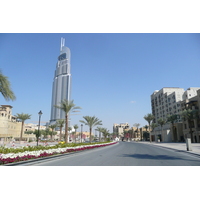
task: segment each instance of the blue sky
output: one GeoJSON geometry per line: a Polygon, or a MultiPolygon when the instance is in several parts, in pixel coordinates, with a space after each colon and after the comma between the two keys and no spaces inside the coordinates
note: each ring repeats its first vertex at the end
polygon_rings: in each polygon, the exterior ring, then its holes
{"type": "MultiPolygon", "coordinates": [[[[121,123],[128,122],[131,126],[135,123],[140,123],[142,127],[147,124],[143,118],[146,114],[151,112],[150,96],[155,90],[159,90],[164,87],[180,87],[186,89],[190,87],[200,87],[199,79],[200,69],[200,34],[190,34],[136,33],[53,33],[14,33],[7,34],[2,33],[0,36],[0,68],[4,74],[9,77],[13,90],[17,97],[16,101],[5,101],[1,94],[0,99],[1,105],[10,104],[13,108],[13,114],[25,112],[32,115],[31,120],[26,121],[37,123],[39,109],[43,112],[41,121],[49,121],[50,117],[52,88],[53,78],[60,47],[60,41],[61,37],[65,38],[65,45],[71,49],[72,98],[76,105],[82,107],[80,115],[71,116],[71,125],[78,124],[80,128],[80,120],[86,115],[98,117],[103,123],[102,127],[106,127],[112,132],[113,123],[121,123]]],[[[84,131],[88,131],[88,127],[83,127],[84,131]]]]}
{"type": "MultiPolygon", "coordinates": [[[[150,101],[150,96],[154,91],[163,87],[181,87],[185,89],[189,87],[199,87],[200,40],[198,34],[159,34],[163,33],[200,33],[199,18],[199,2],[195,0],[188,1],[172,0],[165,1],[149,0],[132,1],[128,0],[120,1],[88,1],[70,0],[66,1],[60,0],[47,2],[40,0],[29,1],[25,2],[20,0],[16,1],[1,1],[1,10],[0,15],[1,19],[0,50],[0,68],[6,76],[8,76],[17,97],[16,101],[6,102],[0,94],[0,105],[9,104],[13,106],[13,114],[24,112],[32,114],[31,121],[38,121],[38,111],[43,110],[42,121],[48,121],[50,117],[52,82],[60,47],[60,38],[65,37],[67,46],[72,50],[71,69],[73,81],[72,94],[75,104],[82,107],[81,115],[72,116],[72,124],[78,123],[82,116],[89,115],[95,115],[103,121],[103,126],[108,128],[111,133],[113,123],[128,122],[131,126],[135,123],[146,124],[142,116],[151,112],[150,101]],[[22,33],[53,33],[51,34],[20,34],[22,33]],[[131,34],[133,33],[159,33],[157,34],[131,34]],[[77,34],[79,33],[101,33],[99,34],[77,34]],[[4,33],[20,33],[18,34],[2,34],[4,33]],[[116,33],[131,33],[129,34],[114,34],[116,33]]],[[[132,176],[137,184],[143,181],[147,184],[162,182],[161,187],[157,191],[162,191],[164,177],[166,181],[173,173],[179,181],[173,181],[174,187],[182,189],[184,181],[181,173],[182,168],[166,169],[167,173],[163,173],[163,168],[151,168],[151,173],[146,173],[143,180],[143,168],[136,168],[142,172],[119,177],[119,170],[125,171],[128,167],[112,168],[108,167],[84,168],[84,171],[70,168],[74,173],[66,173],[55,168],[57,181],[61,181],[60,177],[70,179],[61,189],[70,188],[70,195],[76,194],[76,196],[85,194],[85,186],[78,189],[82,192],[77,193],[77,187],[70,187],[78,182],[76,176],[84,180],[94,191],[103,184],[111,189],[106,192],[106,196],[113,198],[116,188],[115,180],[123,182],[129,181],[132,176]],[[88,177],[93,168],[95,174],[94,185],[88,177]],[[162,173],[162,180],[158,177],[158,171],[162,173]],[[105,177],[113,177],[105,182],[105,177]]],[[[41,168],[33,169],[46,180],[45,184],[37,182],[39,187],[49,189],[52,179],[49,175],[53,169],[41,168]]],[[[21,181],[21,173],[13,173],[8,171],[4,180],[4,185],[12,184],[7,174],[21,181]]],[[[142,193],[144,188],[137,187],[138,194],[142,193]]],[[[19,191],[15,184],[13,195],[19,191]]],[[[198,173],[193,168],[192,178],[198,173]]],[[[10,187],[4,187],[4,191],[10,192],[10,187]]],[[[155,188],[148,187],[148,194],[155,188]]],[[[130,193],[122,193],[123,197],[129,194],[130,193]]],[[[32,180],[38,176],[33,175],[32,180]]],[[[23,167],[23,173],[27,170],[23,167]]],[[[45,198],[49,194],[45,192],[45,198]]],[[[84,130],[88,130],[84,125],[84,130]]],[[[116,193],[119,197],[120,193],[116,193]]]]}

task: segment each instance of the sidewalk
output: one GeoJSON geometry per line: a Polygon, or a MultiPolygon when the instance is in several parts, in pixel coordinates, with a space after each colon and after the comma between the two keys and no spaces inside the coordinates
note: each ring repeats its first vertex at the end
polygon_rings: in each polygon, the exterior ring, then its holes
{"type": "Polygon", "coordinates": [[[151,142],[151,143],[148,141],[149,142],[145,141],[140,141],[137,143],[141,143],[149,145],[153,145],[165,148],[178,150],[184,152],[193,154],[198,155],[200,156],[200,143],[194,143],[190,144],[192,145],[192,151],[187,151],[186,143],[175,143],[171,142],[167,143],[163,142],[151,142]]]}

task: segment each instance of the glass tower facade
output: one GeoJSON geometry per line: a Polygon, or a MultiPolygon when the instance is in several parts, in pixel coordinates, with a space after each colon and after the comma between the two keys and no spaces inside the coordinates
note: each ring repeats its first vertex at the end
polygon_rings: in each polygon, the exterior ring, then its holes
{"type": "Polygon", "coordinates": [[[58,59],[54,76],[53,84],[52,89],[52,93],[51,112],[51,117],[50,122],[53,122],[57,120],[58,119],[65,119],[65,114],[62,110],[55,107],[55,105],[60,105],[60,102],[65,99],[69,100],[67,101],[71,100],[70,95],[71,97],[71,78],[70,67],[71,69],[70,63],[70,59],[71,55],[70,50],[69,48],[65,46],[65,39],[61,37],[61,41],[60,54],[58,57],[58,59]]]}

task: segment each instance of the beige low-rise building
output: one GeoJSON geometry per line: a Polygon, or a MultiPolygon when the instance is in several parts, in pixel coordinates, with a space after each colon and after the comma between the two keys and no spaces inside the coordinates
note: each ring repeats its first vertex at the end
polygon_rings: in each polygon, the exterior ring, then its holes
{"type": "MultiPolygon", "coordinates": [[[[6,142],[8,142],[14,140],[16,141],[19,140],[21,132],[22,123],[18,121],[17,121],[16,117],[12,115],[12,106],[8,105],[1,105],[0,108],[0,139],[1,143],[6,142]]],[[[35,135],[28,135],[23,133],[22,137],[23,139],[24,140],[28,140],[30,137],[31,139],[35,138],[35,135]]]]}
{"type": "Polygon", "coordinates": [[[7,141],[11,139],[12,138],[18,137],[20,135],[21,127],[21,122],[17,122],[16,117],[12,116],[12,106],[8,105],[2,105],[0,108],[0,136],[1,140],[7,141]]]}
{"type": "MultiPolygon", "coordinates": [[[[29,123],[25,123],[27,124],[24,124],[24,129],[25,133],[27,131],[32,131],[35,132],[33,131],[38,130],[38,124],[29,123]]],[[[46,128],[46,126],[42,125],[40,125],[40,130],[45,130],[46,128]]]]}
{"type": "Polygon", "coordinates": [[[118,124],[114,123],[116,124],[113,124],[113,133],[116,133],[117,135],[122,137],[124,135],[124,131],[129,130],[130,127],[128,123],[126,122],[127,123],[122,123],[118,124]]]}

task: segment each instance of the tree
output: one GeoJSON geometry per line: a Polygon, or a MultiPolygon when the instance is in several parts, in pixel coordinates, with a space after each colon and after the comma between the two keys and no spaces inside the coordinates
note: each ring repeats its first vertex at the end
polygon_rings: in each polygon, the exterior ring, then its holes
{"type": "Polygon", "coordinates": [[[102,133],[104,137],[104,141],[106,141],[107,136],[109,136],[109,130],[107,130],[107,129],[102,127],[98,127],[98,130],[102,133]]]}
{"type": "Polygon", "coordinates": [[[194,120],[198,118],[198,111],[196,110],[186,109],[182,111],[181,114],[182,117],[184,121],[188,121],[188,123],[190,131],[191,136],[191,140],[192,144],[194,142],[193,137],[193,133],[192,128],[194,121],[194,120]]]}
{"type": "Polygon", "coordinates": [[[24,134],[33,134],[35,132],[32,130],[27,130],[29,131],[25,131],[24,134]]]}
{"type": "Polygon", "coordinates": [[[132,130],[128,130],[129,136],[130,136],[130,140],[132,140],[133,136],[132,132],[133,134],[133,131],[132,130]]]}
{"type": "Polygon", "coordinates": [[[20,120],[22,122],[21,131],[20,137],[20,141],[22,141],[22,136],[23,132],[24,122],[29,119],[30,119],[31,115],[22,113],[20,114],[17,113],[16,116],[16,118],[20,120]]]}
{"type": "Polygon", "coordinates": [[[144,126],[145,130],[146,128],[146,133],[149,126],[147,125],[144,126]]]}
{"type": "Polygon", "coordinates": [[[102,121],[97,118],[98,117],[92,116],[94,117],[87,116],[83,116],[84,120],[80,120],[81,123],[85,123],[84,124],[89,126],[90,134],[90,144],[92,142],[91,133],[92,133],[92,129],[93,127],[98,125],[102,125],[102,121]]]}
{"type": "MultiPolygon", "coordinates": [[[[165,136],[163,134],[163,125],[166,124],[166,120],[165,120],[161,118],[160,117],[157,121],[157,122],[161,127],[161,135],[165,136]]],[[[163,140],[164,142],[164,137],[163,140]]]]}
{"type": "MultiPolygon", "coordinates": [[[[68,132],[71,132],[72,128],[70,127],[68,127],[68,132]]],[[[69,137],[71,140],[71,135],[69,137]]]]}
{"type": "Polygon", "coordinates": [[[144,116],[144,119],[148,122],[149,126],[149,134],[150,142],[152,142],[151,139],[150,127],[151,123],[155,118],[153,114],[149,113],[148,114],[144,116]]]}
{"type": "Polygon", "coordinates": [[[178,115],[174,114],[175,115],[168,115],[167,118],[167,122],[170,122],[172,125],[172,136],[174,132],[174,124],[177,120],[178,119],[178,115]]]}
{"type": "Polygon", "coordinates": [[[16,99],[16,98],[11,88],[11,85],[8,79],[8,77],[4,76],[1,71],[0,69],[0,91],[3,96],[5,99],[5,100],[9,101],[7,100],[12,100],[12,101],[16,99]]]}
{"type": "Polygon", "coordinates": [[[57,134],[56,133],[55,131],[54,133],[54,130],[57,126],[57,124],[56,124],[49,125],[49,129],[50,127],[52,131],[50,134],[51,138],[52,141],[52,136],[57,134]]]}
{"type": "Polygon", "coordinates": [[[65,142],[68,143],[68,118],[69,112],[80,112],[76,110],[81,109],[81,107],[75,105],[73,101],[74,100],[69,101],[65,99],[63,100],[60,102],[60,106],[56,105],[55,106],[55,107],[60,109],[64,111],[65,113],[65,142]]]}
{"type": "Polygon", "coordinates": [[[99,143],[101,140],[102,127],[97,127],[96,130],[99,131],[99,143]]]}
{"type": "MultiPolygon", "coordinates": [[[[157,126],[158,128],[158,124],[154,123],[152,123],[151,126],[152,133],[157,126]]],[[[157,135],[155,133],[155,142],[157,139],[157,135]]]]}
{"type": "Polygon", "coordinates": [[[144,137],[146,142],[148,137],[149,139],[149,132],[148,131],[144,131],[143,134],[143,139],[144,137]]]}
{"type": "Polygon", "coordinates": [[[76,142],[76,133],[78,128],[79,128],[77,124],[74,125],[75,133],[75,144],[76,142]]]}
{"type": "Polygon", "coordinates": [[[61,142],[62,130],[63,126],[64,127],[65,120],[64,119],[60,119],[56,121],[57,127],[61,128],[60,129],[60,139],[59,139],[61,142]]]}
{"type": "Polygon", "coordinates": [[[52,135],[51,134],[50,128],[47,128],[44,130],[39,131],[42,133],[39,135],[43,135],[44,138],[47,138],[48,135],[52,135]]]}
{"type": "Polygon", "coordinates": [[[128,131],[126,130],[124,130],[123,133],[124,138],[128,139],[128,134],[127,136],[128,131]]]}
{"type": "Polygon", "coordinates": [[[136,133],[137,131],[137,136],[138,138],[138,127],[141,125],[138,123],[136,123],[132,126],[135,126],[137,128],[136,133]]]}

